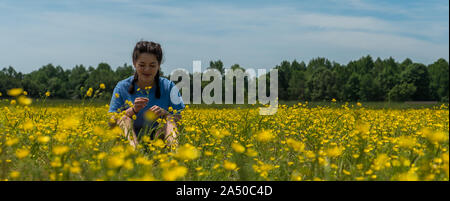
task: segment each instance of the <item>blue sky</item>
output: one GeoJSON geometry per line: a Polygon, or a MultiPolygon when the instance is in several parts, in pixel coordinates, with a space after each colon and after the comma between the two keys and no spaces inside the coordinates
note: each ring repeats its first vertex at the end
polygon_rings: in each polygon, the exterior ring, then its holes
{"type": "Polygon", "coordinates": [[[408,57],[414,61],[429,64],[440,58],[449,59],[449,0],[429,0],[425,1],[407,0],[386,1],[340,0],[308,0],[304,1],[288,0],[275,1],[261,0],[239,1],[233,0],[223,1],[127,0],[47,0],[43,1],[31,0],[2,0],[0,4],[0,68],[12,65],[16,70],[27,73],[49,63],[68,69],[78,64],[95,67],[101,62],[108,62],[113,69],[126,63],[131,64],[131,53],[135,43],[141,39],[158,42],[162,45],[165,57],[162,69],[167,73],[176,68],[184,68],[192,71],[192,60],[201,60],[205,69],[210,61],[221,59],[227,68],[236,63],[246,68],[272,68],[283,60],[297,60],[307,62],[314,57],[324,57],[343,64],[369,54],[374,58],[378,57],[385,58],[391,56],[399,62],[408,57]]]}

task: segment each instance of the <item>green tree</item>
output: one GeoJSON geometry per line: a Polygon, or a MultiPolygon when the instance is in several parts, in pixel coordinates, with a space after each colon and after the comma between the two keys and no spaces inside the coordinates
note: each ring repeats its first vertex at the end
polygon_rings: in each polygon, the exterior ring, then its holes
{"type": "Polygon", "coordinates": [[[80,88],[83,87],[85,82],[89,76],[89,75],[86,69],[83,65],[76,65],[72,70],[70,75],[69,76],[68,80],[70,88],[68,92],[69,92],[69,98],[75,99],[76,98],[82,98],[82,95],[84,94],[80,94],[80,88]]]}
{"type": "Polygon", "coordinates": [[[406,67],[405,71],[402,72],[401,77],[403,82],[413,84],[416,88],[416,89],[415,93],[411,96],[412,100],[429,100],[430,91],[429,86],[430,88],[430,80],[428,70],[426,66],[422,64],[417,63],[413,63],[406,67]]]}
{"type": "Polygon", "coordinates": [[[360,87],[360,78],[358,74],[354,72],[353,72],[346,83],[344,87],[344,89],[346,96],[346,100],[351,101],[355,101],[360,99],[359,95],[360,87]]]}
{"type": "Polygon", "coordinates": [[[381,92],[379,84],[376,79],[375,80],[371,74],[366,74],[361,77],[360,84],[360,86],[358,95],[362,101],[379,101],[383,99],[383,97],[380,97],[381,92]]]}
{"type": "Polygon", "coordinates": [[[89,67],[89,76],[85,81],[83,86],[87,88],[91,87],[95,89],[96,88],[98,89],[101,83],[105,84],[106,88],[105,89],[106,93],[99,95],[101,98],[107,99],[111,98],[113,88],[114,88],[117,83],[117,80],[113,70],[111,68],[107,63],[99,63],[96,69],[89,67]]]}
{"type": "Polygon", "coordinates": [[[20,81],[22,80],[24,76],[20,72],[16,72],[14,68],[11,66],[7,67],[9,68],[3,68],[0,72],[0,91],[2,94],[6,94],[7,90],[11,89],[12,88],[18,88],[23,87],[23,83],[20,81]]]}
{"type": "Polygon", "coordinates": [[[304,62],[303,61],[300,63],[296,60],[295,60],[291,63],[291,67],[292,71],[306,71],[306,66],[304,62]]]}
{"type": "Polygon", "coordinates": [[[429,65],[428,69],[430,76],[430,87],[431,93],[430,91],[431,96],[434,100],[447,101],[448,103],[449,97],[449,63],[444,59],[440,58],[439,60],[430,65],[429,65]]]}
{"type": "Polygon", "coordinates": [[[286,61],[283,61],[281,64],[276,66],[275,69],[278,69],[278,93],[279,99],[286,100],[288,99],[288,94],[289,80],[291,76],[291,66],[290,62],[286,61]]]}
{"type": "Polygon", "coordinates": [[[289,99],[298,101],[305,100],[305,91],[306,87],[305,72],[300,70],[294,70],[291,75],[291,77],[289,80],[289,88],[288,86],[289,99]]]}
{"type": "Polygon", "coordinates": [[[409,65],[413,64],[413,62],[410,58],[406,58],[399,66],[399,70],[400,72],[406,70],[406,69],[409,65]]]}
{"type": "Polygon", "coordinates": [[[123,66],[118,66],[115,72],[116,77],[116,81],[119,81],[128,78],[130,76],[134,75],[134,71],[135,71],[133,66],[129,65],[128,66],[126,62],[123,66]]]}
{"type": "Polygon", "coordinates": [[[209,65],[208,69],[214,69],[218,70],[221,74],[222,75],[224,75],[225,71],[223,64],[221,60],[216,60],[218,61],[210,61],[210,67],[209,65]]]}
{"type": "Polygon", "coordinates": [[[366,74],[370,72],[371,72],[374,67],[374,64],[372,59],[370,55],[366,55],[368,56],[362,57],[358,60],[349,62],[349,63],[347,66],[351,72],[354,72],[360,75],[366,74]]]}
{"type": "Polygon", "coordinates": [[[407,83],[403,82],[403,83],[397,85],[392,88],[388,94],[388,100],[391,101],[405,101],[410,100],[416,91],[416,87],[411,83],[407,83]]]}
{"type": "Polygon", "coordinates": [[[307,86],[307,93],[311,100],[316,101],[328,101],[337,96],[336,76],[335,72],[334,72],[330,70],[325,67],[319,67],[313,74],[310,80],[308,80],[306,84],[307,86]]]}
{"type": "Polygon", "coordinates": [[[351,73],[346,66],[343,66],[337,63],[334,63],[333,70],[335,72],[336,76],[336,85],[338,86],[337,99],[340,100],[347,100],[347,97],[344,89],[347,82],[351,74],[351,73]]]}

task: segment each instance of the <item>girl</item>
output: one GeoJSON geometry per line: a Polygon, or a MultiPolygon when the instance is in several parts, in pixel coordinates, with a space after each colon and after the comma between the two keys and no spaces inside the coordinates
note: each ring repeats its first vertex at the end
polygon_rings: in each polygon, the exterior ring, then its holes
{"type": "Polygon", "coordinates": [[[113,113],[118,112],[120,113],[124,111],[125,115],[117,120],[113,115],[111,127],[115,124],[119,125],[132,146],[136,148],[138,141],[145,131],[149,129],[153,130],[150,136],[152,140],[156,135],[167,141],[167,145],[177,145],[176,134],[176,123],[182,116],[178,113],[185,108],[180,94],[172,81],[165,78],[160,77],[160,67],[163,56],[162,50],[160,44],[147,41],[139,41],[134,48],[132,55],[132,59],[135,70],[135,74],[119,82],[115,87],[111,99],[109,111],[113,113]],[[162,118],[166,122],[164,126],[158,126],[155,118],[162,118]],[[173,94],[179,94],[171,98],[170,93],[172,89],[177,91],[173,94]],[[150,116],[154,118],[145,118],[150,116]],[[154,129],[157,129],[155,134],[154,129]]]}

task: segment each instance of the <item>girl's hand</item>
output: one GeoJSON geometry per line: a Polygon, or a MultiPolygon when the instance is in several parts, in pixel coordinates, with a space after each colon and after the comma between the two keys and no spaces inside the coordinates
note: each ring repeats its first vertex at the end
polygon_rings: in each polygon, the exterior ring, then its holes
{"type": "Polygon", "coordinates": [[[149,110],[153,112],[158,116],[165,116],[170,113],[168,112],[162,108],[158,107],[160,106],[155,105],[153,106],[149,109],[149,110]]]}
{"type": "Polygon", "coordinates": [[[149,100],[148,98],[142,97],[137,97],[135,100],[134,105],[134,109],[137,113],[138,112],[146,106],[149,100]]]}

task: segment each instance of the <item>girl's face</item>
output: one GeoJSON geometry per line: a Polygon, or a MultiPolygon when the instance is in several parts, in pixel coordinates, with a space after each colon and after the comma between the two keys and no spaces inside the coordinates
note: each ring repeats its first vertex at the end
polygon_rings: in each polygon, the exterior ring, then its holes
{"type": "Polygon", "coordinates": [[[138,78],[140,82],[148,83],[152,83],[160,67],[160,66],[155,55],[153,54],[147,53],[144,53],[140,54],[135,63],[133,63],[136,69],[137,75],[138,73],[138,78]]]}

